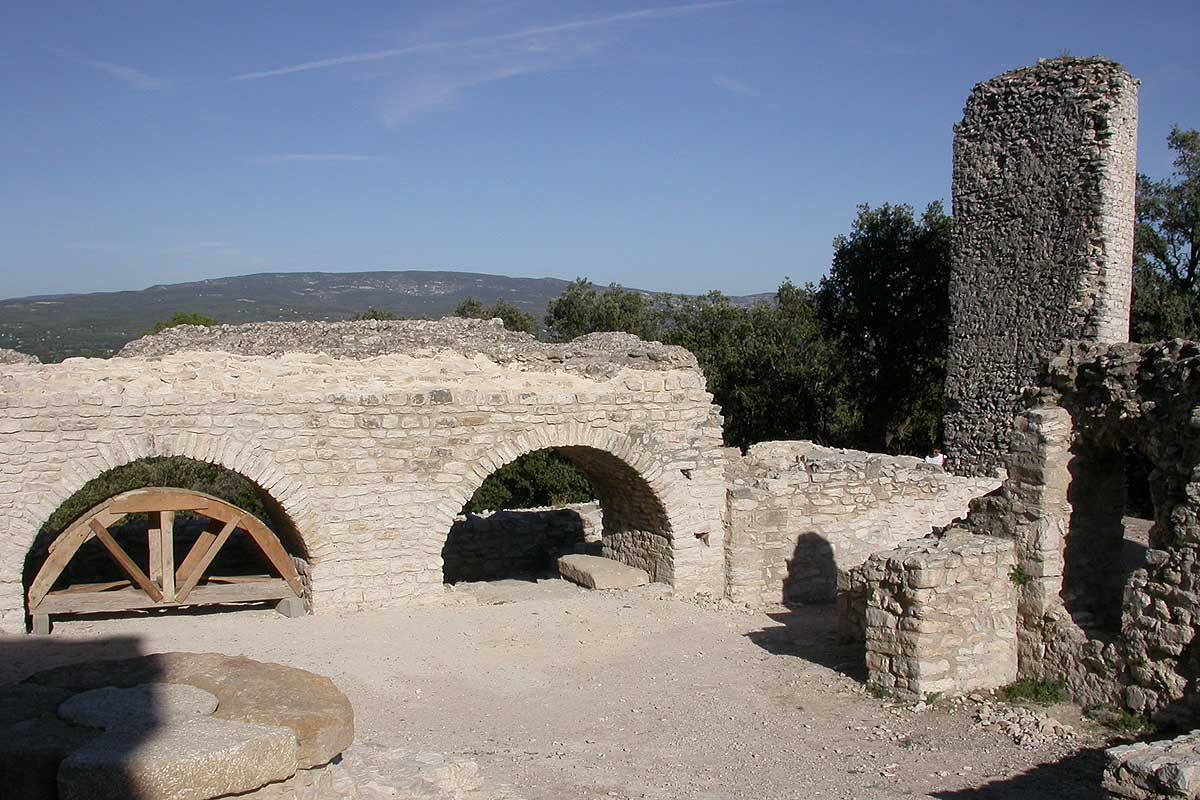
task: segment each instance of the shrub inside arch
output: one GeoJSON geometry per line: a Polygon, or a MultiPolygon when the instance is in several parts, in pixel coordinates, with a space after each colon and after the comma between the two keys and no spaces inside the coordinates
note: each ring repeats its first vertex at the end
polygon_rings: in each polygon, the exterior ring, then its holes
{"type": "Polygon", "coordinates": [[[150,457],[111,469],[90,481],[60,505],[37,534],[24,564],[24,586],[30,613],[67,613],[44,611],[64,607],[63,593],[90,593],[88,602],[78,603],[83,612],[94,606],[97,611],[118,610],[120,592],[140,589],[148,598],[135,597],[129,608],[154,607],[153,596],[175,588],[175,575],[163,575],[162,549],[170,547],[180,571],[180,600],[177,604],[171,590],[161,606],[202,604],[204,596],[229,597],[234,603],[239,592],[230,588],[218,593],[181,584],[199,565],[194,584],[240,584],[250,588],[240,593],[250,600],[258,592],[266,600],[286,599],[281,580],[294,596],[303,596],[308,552],[292,520],[266,491],[243,476],[221,466],[183,457],[150,457]],[[165,517],[156,511],[115,512],[152,506],[168,496],[167,505],[180,508],[165,517]],[[69,561],[50,564],[49,557],[65,541],[71,551],[69,561]],[[98,524],[136,569],[131,569],[95,531],[98,524]],[[152,531],[161,530],[166,519],[172,534],[169,542],[152,531]],[[50,595],[56,600],[35,611],[31,603],[50,595]],[[275,579],[272,591],[256,579],[275,579]],[[153,587],[145,586],[140,577],[150,577],[153,587]],[[102,598],[95,592],[111,592],[102,598]]]}

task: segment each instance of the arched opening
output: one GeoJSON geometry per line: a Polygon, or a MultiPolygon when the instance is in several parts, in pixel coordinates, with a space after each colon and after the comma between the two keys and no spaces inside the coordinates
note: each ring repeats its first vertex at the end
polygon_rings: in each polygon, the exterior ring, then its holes
{"type": "Polygon", "coordinates": [[[1071,510],[1065,543],[1061,598],[1070,617],[1089,637],[1108,640],[1120,633],[1124,587],[1131,573],[1144,565],[1155,516],[1155,503],[1152,491],[1153,465],[1140,449],[1128,443],[1109,443],[1083,440],[1075,444],[1069,464],[1070,480],[1067,495],[1071,510]]]}
{"type": "Polygon", "coordinates": [[[286,614],[300,613],[306,593],[307,554],[297,529],[278,503],[256,484],[222,466],[181,457],[152,457],[114,468],[91,480],[60,505],[39,532],[25,559],[24,580],[27,608],[36,629],[47,626],[49,615],[115,612],[196,605],[287,602],[286,614]]]}
{"type": "Polygon", "coordinates": [[[496,470],[467,501],[452,527],[442,552],[444,583],[455,583],[513,578],[529,580],[556,575],[556,559],[571,552],[601,555],[645,570],[653,581],[671,579],[671,534],[666,512],[651,486],[635,469],[611,453],[589,446],[565,446],[532,451],[496,470]]]}

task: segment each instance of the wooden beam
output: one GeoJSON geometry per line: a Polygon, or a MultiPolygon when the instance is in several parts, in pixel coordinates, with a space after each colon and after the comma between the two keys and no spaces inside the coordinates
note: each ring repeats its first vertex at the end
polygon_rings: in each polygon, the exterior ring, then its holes
{"type": "Polygon", "coordinates": [[[90,528],[105,549],[117,564],[132,580],[145,593],[156,603],[162,600],[162,593],[113,538],[109,532],[95,518],[88,523],[90,528]]]}
{"type": "Polygon", "coordinates": [[[37,608],[78,550],[92,535],[89,527],[85,525],[77,525],[71,527],[56,539],[53,548],[32,582],[28,594],[29,607],[31,611],[37,608]]]}
{"type": "Polygon", "coordinates": [[[148,557],[148,578],[157,585],[162,586],[161,528],[156,526],[152,514],[150,526],[147,531],[148,557]]]}
{"type": "Polygon", "coordinates": [[[115,581],[98,583],[74,584],[53,593],[57,595],[78,593],[101,592],[130,587],[133,584],[128,580],[115,581]]]}
{"type": "Polygon", "coordinates": [[[303,585],[290,556],[286,551],[274,533],[254,517],[249,517],[246,528],[256,544],[268,561],[291,587],[297,596],[301,596],[303,592],[303,585]]]}
{"type": "Polygon", "coordinates": [[[175,575],[174,542],[174,530],[175,512],[170,510],[160,511],[160,535],[161,539],[160,552],[161,560],[160,565],[162,596],[166,602],[174,601],[176,592],[175,575]]]}
{"type": "Polygon", "coordinates": [[[217,532],[206,530],[201,532],[189,550],[185,558],[177,570],[175,580],[177,587],[186,582],[201,559],[217,537],[217,532]]]}
{"type": "Polygon", "coordinates": [[[176,592],[175,601],[180,604],[184,603],[197,584],[204,571],[208,568],[214,558],[236,528],[241,520],[239,517],[228,521],[203,553],[191,567],[191,571],[179,585],[176,592]]]}
{"type": "Polygon", "coordinates": [[[172,603],[151,601],[141,590],[132,588],[103,592],[72,593],[68,592],[51,592],[44,600],[38,614],[97,613],[167,607],[277,600],[295,596],[285,581],[277,578],[270,578],[263,581],[231,583],[216,583],[197,586],[190,592],[186,602],[177,600],[172,603]]]}
{"type": "Polygon", "coordinates": [[[111,511],[122,514],[167,511],[203,511],[209,508],[212,499],[188,490],[165,488],[149,488],[142,490],[136,490],[117,496],[109,507],[111,511]]]}

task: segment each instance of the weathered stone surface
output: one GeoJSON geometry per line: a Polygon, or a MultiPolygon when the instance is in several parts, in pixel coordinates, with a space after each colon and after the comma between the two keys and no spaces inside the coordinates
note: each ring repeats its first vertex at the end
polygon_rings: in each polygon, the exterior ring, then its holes
{"type": "Polygon", "coordinates": [[[1135,800],[1193,800],[1200,797],[1200,732],[1195,731],[1169,740],[1137,743],[1110,748],[1105,752],[1106,762],[1103,785],[1113,796],[1135,800]]]}
{"type": "Polygon", "coordinates": [[[915,540],[891,551],[875,553],[857,571],[856,581],[865,587],[865,600],[844,610],[865,613],[862,622],[842,623],[842,631],[864,631],[869,686],[906,696],[955,695],[1006,685],[1017,677],[1017,588],[1009,578],[1016,560],[1012,540],[977,535],[962,526],[951,526],[944,535],[915,540]]]}
{"type": "Polygon", "coordinates": [[[62,689],[23,683],[0,687],[0,726],[9,725],[20,721],[37,717],[54,716],[59,706],[70,694],[62,689]]]}
{"type": "Polygon", "coordinates": [[[35,356],[22,353],[18,351],[6,348],[0,348],[0,365],[25,364],[36,364],[40,363],[40,359],[35,356]]]}
{"type": "Polygon", "coordinates": [[[79,726],[104,729],[132,726],[159,726],[200,716],[208,716],[217,709],[218,699],[211,693],[187,684],[158,682],[138,685],[128,688],[109,686],[82,692],[71,697],[60,705],[57,713],[64,721],[79,726]]]}
{"type": "Polygon", "coordinates": [[[219,704],[213,718],[286,727],[293,732],[298,742],[297,758],[300,768],[308,768],[327,763],[348,747],[353,740],[354,730],[353,710],[348,700],[328,678],[281,665],[258,662],[247,658],[219,654],[165,653],[125,660],[69,665],[38,673],[28,679],[33,683],[81,692],[108,686],[129,687],[155,682],[180,683],[197,687],[215,696],[219,704]]]}
{"type": "Polygon", "coordinates": [[[970,501],[998,487],[998,479],[957,477],[917,458],[822,447],[806,440],[756,443],[744,456],[731,450],[727,464],[728,498],[727,591],[732,600],[754,604],[833,602],[838,584],[872,553],[927,534],[966,515],[970,501]]]}
{"type": "Polygon", "coordinates": [[[286,780],[296,772],[296,738],[290,729],[198,716],[159,727],[112,729],[77,749],[64,759],[57,774],[61,800],[127,800],[134,797],[158,800],[205,800],[251,791],[272,782],[286,780]]]}
{"type": "Polygon", "coordinates": [[[581,554],[570,554],[558,559],[559,574],[566,579],[590,589],[625,589],[645,585],[650,582],[649,577],[645,571],[604,557],[581,554]]]}
{"type": "Polygon", "coordinates": [[[722,594],[725,488],[720,416],[693,357],[683,350],[607,333],[552,347],[487,323],[450,322],[314,325],[315,344],[308,344],[306,325],[284,326],[274,344],[259,325],[196,333],[218,339],[193,342],[186,331],[163,334],[185,351],[137,358],[71,359],[63,364],[5,366],[0,376],[0,630],[25,629],[23,578],[27,558],[39,564],[52,540],[38,533],[46,518],[87,480],[125,463],[152,456],[180,456],[222,465],[261,485],[294,525],[285,538],[296,553],[322,565],[311,571],[310,605],[315,614],[421,603],[440,595],[445,578],[441,556],[457,515],[490,473],[526,453],[554,448],[584,471],[604,509],[602,553],[640,568],[683,593],[722,594]],[[186,349],[211,345],[235,352],[186,349]]]}
{"type": "Polygon", "coordinates": [[[353,775],[360,800],[398,800],[410,798],[457,798],[466,796],[481,786],[478,765],[473,760],[453,757],[437,753],[417,752],[374,742],[357,743],[346,755],[343,762],[353,775]]]}
{"type": "Polygon", "coordinates": [[[640,370],[665,370],[696,365],[695,357],[684,348],[645,341],[625,333],[592,333],[562,344],[541,343],[531,335],[507,330],[499,320],[480,320],[449,317],[437,321],[407,320],[332,322],[267,322],[238,325],[200,326],[176,326],[131,342],[120,351],[119,357],[156,357],[188,351],[218,351],[250,356],[273,356],[294,352],[324,354],[338,358],[361,359],[398,353],[428,357],[450,352],[468,357],[481,355],[500,364],[519,364],[522,369],[578,371],[593,376],[612,376],[623,367],[640,370]]]}
{"type": "Polygon", "coordinates": [[[559,556],[577,552],[600,553],[603,547],[602,514],[599,504],[593,502],[553,508],[518,509],[468,514],[457,517],[443,550],[443,572],[446,583],[494,580],[524,575],[536,575],[554,570],[559,556]]]}
{"type": "Polygon", "coordinates": [[[1036,385],[1042,367],[1066,339],[1117,342],[1128,340],[1134,226],[1138,83],[1118,65],[1101,58],[1052,58],[975,85],[955,132],[953,187],[954,235],[950,292],[952,315],[947,367],[945,437],[949,469],[962,474],[986,475],[1002,467],[1022,387],[1036,385]]]}
{"type": "Polygon", "coordinates": [[[99,734],[95,731],[73,728],[55,718],[43,716],[0,727],[0,797],[24,800],[54,800],[58,799],[57,776],[60,763],[71,752],[99,734]]]}

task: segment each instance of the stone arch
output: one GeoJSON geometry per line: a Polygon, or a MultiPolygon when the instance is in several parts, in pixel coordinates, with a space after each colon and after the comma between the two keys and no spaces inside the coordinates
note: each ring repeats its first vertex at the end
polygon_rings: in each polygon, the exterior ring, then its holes
{"type": "Polygon", "coordinates": [[[646,569],[656,581],[674,583],[673,548],[677,531],[687,531],[686,500],[678,495],[681,490],[634,436],[619,434],[607,429],[577,424],[532,429],[508,442],[504,442],[481,453],[467,469],[463,480],[449,489],[445,501],[441,503],[435,524],[439,530],[449,531],[454,518],[491,474],[520,457],[539,450],[552,449],[561,453],[585,474],[597,495],[603,512],[605,540],[635,531],[661,538],[660,557],[647,563],[637,563],[641,558],[620,557],[646,569]]]}
{"type": "Polygon", "coordinates": [[[100,444],[94,453],[68,459],[62,465],[59,478],[45,487],[37,502],[30,503],[21,509],[23,539],[27,548],[33,547],[43,526],[58,507],[90,481],[111,470],[151,457],[183,457],[220,466],[245,478],[254,485],[271,514],[285,521],[309,560],[318,562],[326,545],[319,538],[316,513],[301,482],[283,473],[266,455],[255,452],[252,443],[235,441],[222,437],[187,432],[176,435],[114,435],[110,442],[100,444]]]}

